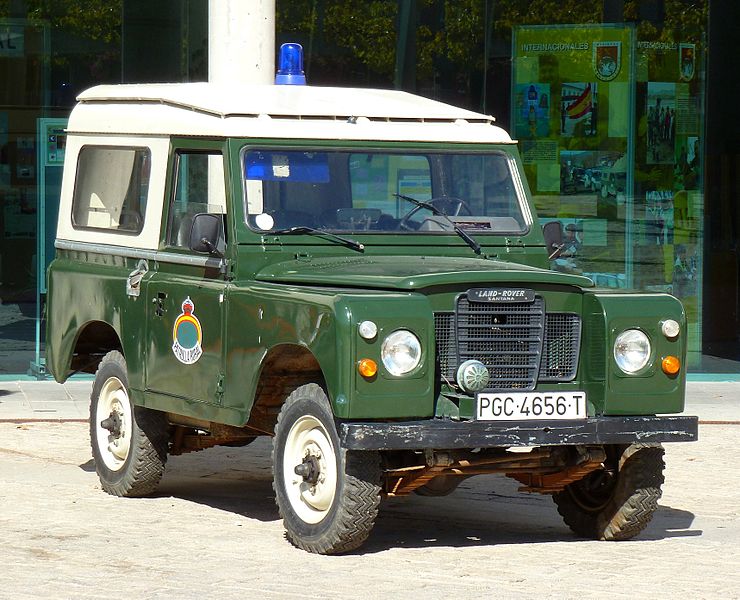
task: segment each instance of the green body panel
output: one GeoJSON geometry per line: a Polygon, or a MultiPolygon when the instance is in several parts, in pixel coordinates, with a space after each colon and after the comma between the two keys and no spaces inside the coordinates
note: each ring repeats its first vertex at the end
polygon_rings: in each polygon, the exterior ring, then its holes
{"type": "Polygon", "coordinates": [[[336,257],[296,260],[273,264],[257,273],[256,278],[263,281],[273,281],[319,285],[339,285],[386,289],[416,290],[441,285],[484,285],[493,281],[505,281],[515,285],[522,283],[568,284],[583,287],[592,287],[592,282],[588,278],[508,263],[503,261],[471,258],[438,256],[431,254],[417,256],[356,256],[340,259],[336,257]]]}
{"type": "MultiPolygon", "coordinates": [[[[146,333],[146,387],[148,391],[169,394],[195,401],[202,401],[217,405],[222,404],[218,389],[222,374],[226,284],[222,278],[206,276],[205,269],[184,266],[160,264],[159,269],[147,282],[144,292],[147,298],[146,333]],[[184,314],[183,303],[189,298],[195,308],[192,314],[200,326],[202,354],[196,363],[185,365],[177,359],[173,351],[174,340],[174,328],[179,316],[184,314]]],[[[190,336],[194,335],[196,328],[191,320],[182,322],[177,329],[186,346],[191,344],[190,336]]]]}
{"type": "Polygon", "coordinates": [[[433,329],[428,326],[433,317],[428,302],[423,296],[397,293],[360,292],[265,284],[241,287],[236,286],[230,291],[226,362],[225,406],[249,412],[265,357],[273,350],[283,346],[296,345],[309,351],[319,364],[338,418],[402,418],[432,416],[433,412],[433,329]],[[363,358],[371,358],[380,364],[380,345],[385,334],[402,327],[414,331],[421,339],[428,356],[421,367],[409,377],[397,378],[385,373],[368,382],[357,373],[357,362],[363,358]],[[369,342],[359,337],[356,324],[367,318],[379,322],[379,337],[369,342]]]}
{"type": "Polygon", "coordinates": [[[661,331],[661,322],[666,319],[673,319],[681,325],[681,331],[686,332],[686,318],[680,301],[668,294],[614,294],[606,292],[593,295],[602,307],[605,320],[606,349],[608,354],[605,358],[606,370],[606,387],[604,413],[609,415],[650,414],[682,412],[684,406],[685,386],[685,376],[669,376],[662,371],[661,362],[667,356],[671,355],[680,358],[683,373],[685,373],[686,354],[685,332],[676,340],[668,340],[661,331]],[[646,368],[634,375],[626,375],[616,365],[610,354],[616,337],[627,328],[641,329],[650,338],[652,354],[646,368]]]}
{"type": "MultiPolygon", "coordinates": [[[[404,235],[362,233],[350,236],[366,245],[362,253],[318,236],[264,234],[250,230],[245,223],[240,154],[242,146],[282,146],[273,140],[180,140],[172,141],[170,174],[175,148],[221,149],[226,157],[227,205],[226,235],[228,241],[223,270],[150,260],[138,299],[126,295],[126,280],[139,261],[93,252],[60,250],[50,268],[47,316],[47,366],[59,382],[68,378],[77,341],[89,322],[105,322],[117,335],[126,357],[133,401],[155,409],[239,426],[248,422],[268,359],[289,348],[317,363],[337,417],[344,419],[415,419],[442,416],[470,419],[474,413],[474,397],[453,390],[435,374],[434,312],[454,312],[457,297],[472,287],[510,286],[532,289],[544,299],[547,311],[579,314],[582,318],[579,363],[574,381],[538,384],[537,390],[586,391],[589,415],[632,415],[679,412],[683,409],[685,370],[673,379],[660,370],[660,362],[668,353],[686,359],[685,317],[679,300],[662,294],[621,294],[595,289],[588,278],[545,270],[548,263],[543,237],[537,222],[522,236],[474,235],[484,249],[479,257],[453,232],[404,235]],[[393,377],[383,368],[380,349],[385,335],[399,328],[410,329],[422,342],[422,359],[419,367],[404,377],[393,377]],[[650,336],[653,352],[649,368],[630,377],[618,370],[611,355],[615,336],[629,327],[639,327],[650,336]],[[179,334],[186,347],[192,342],[192,321],[181,330],[175,327],[189,297],[200,328],[202,355],[191,365],[178,359],[174,346],[179,334]],[[662,319],[677,319],[683,331],[676,341],[667,341],[659,330],[662,319]],[[367,380],[358,373],[357,364],[366,357],[380,365],[377,375],[367,380]],[[358,324],[367,319],[378,325],[378,336],[371,341],[359,337],[358,324]]],[[[505,149],[519,159],[514,146],[371,143],[375,147],[477,150],[505,149]]],[[[289,147],[337,146],[337,142],[297,142],[289,147]]],[[[170,198],[173,186],[171,173],[164,193],[170,198]]],[[[369,147],[359,143],[342,143],[342,147],[369,147]]],[[[168,214],[162,214],[162,232],[166,231],[168,214]]],[[[161,239],[159,251],[172,252],[161,239]]]]}
{"type": "Polygon", "coordinates": [[[146,302],[144,297],[133,298],[126,295],[126,278],[136,268],[137,260],[90,252],[58,251],[48,276],[47,330],[46,355],[47,367],[57,381],[62,382],[69,378],[73,352],[77,341],[91,324],[104,323],[116,333],[127,360],[129,383],[133,389],[144,389],[146,302]]]}

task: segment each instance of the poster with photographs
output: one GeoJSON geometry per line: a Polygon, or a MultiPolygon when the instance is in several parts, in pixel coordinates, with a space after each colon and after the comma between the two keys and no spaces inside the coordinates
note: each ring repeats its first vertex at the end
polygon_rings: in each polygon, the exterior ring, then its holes
{"type": "Polygon", "coordinates": [[[677,187],[687,190],[692,190],[697,189],[700,176],[700,171],[701,167],[700,162],[700,138],[697,136],[678,136],[676,142],[675,153],[676,151],[674,176],[677,187]]]}
{"type": "MultiPolygon", "coordinates": [[[[608,195],[610,179],[615,169],[619,168],[619,159],[624,155],[616,152],[585,150],[561,150],[560,155],[561,184],[560,189],[562,195],[583,194],[608,195]]],[[[613,189],[612,195],[624,190],[613,189]]]]}
{"type": "Polygon", "coordinates": [[[597,85],[594,81],[586,83],[564,83],[561,88],[560,113],[560,135],[566,137],[588,137],[597,135],[597,108],[598,104],[597,93],[597,85]]]}
{"type": "Polygon", "coordinates": [[[679,298],[684,300],[697,295],[697,287],[699,276],[699,263],[700,259],[697,244],[676,244],[674,247],[672,272],[672,286],[671,293],[679,298]]]}
{"type": "Polygon", "coordinates": [[[656,190],[646,192],[645,213],[645,235],[644,240],[647,245],[668,245],[673,243],[674,215],[673,192],[668,190],[656,190]]]}
{"type": "Polygon", "coordinates": [[[673,164],[675,159],[676,105],[676,83],[649,82],[647,86],[647,153],[646,160],[647,164],[673,164]]]}
{"type": "Polygon", "coordinates": [[[545,83],[530,83],[516,85],[515,136],[520,139],[549,137],[550,133],[550,110],[551,100],[550,85],[545,83]]]}

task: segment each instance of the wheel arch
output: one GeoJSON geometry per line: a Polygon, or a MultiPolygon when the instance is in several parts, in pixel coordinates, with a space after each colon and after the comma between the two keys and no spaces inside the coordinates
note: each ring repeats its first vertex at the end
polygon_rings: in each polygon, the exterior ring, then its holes
{"type": "Polygon", "coordinates": [[[72,345],[68,360],[68,376],[77,372],[81,372],[94,374],[104,356],[110,351],[117,350],[125,357],[125,353],[119,332],[108,322],[101,320],[93,320],[87,322],[78,329],[77,334],[72,345]]]}
{"type": "Polygon", "coordinates": [[[304,345],[285,343],[270,348],[261,363],[254,398],[247,425],[269,433],[273,432],[280,409],[291,392],[306,383],[315,383],[323,387],[331,401],[331,396],[324,373],[317,358],[311,350],[304,345]]]}

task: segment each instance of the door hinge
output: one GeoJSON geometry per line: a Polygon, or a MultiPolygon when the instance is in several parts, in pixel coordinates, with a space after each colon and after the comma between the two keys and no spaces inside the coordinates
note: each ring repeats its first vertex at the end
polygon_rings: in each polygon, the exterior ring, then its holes
{"type": "Polygon", "coordinates": [[[220,373],[218,377],[215,394],[216,396],[216,400],[218,404],[222,404],[224,393],[224,374],[220,373]]]}
{"type": "Polygon", "coordinates": [[[277,251],[282,250],[282,242],[279,236],[273,235],[262,235],[262,249],[265,251],[277,251]]]}

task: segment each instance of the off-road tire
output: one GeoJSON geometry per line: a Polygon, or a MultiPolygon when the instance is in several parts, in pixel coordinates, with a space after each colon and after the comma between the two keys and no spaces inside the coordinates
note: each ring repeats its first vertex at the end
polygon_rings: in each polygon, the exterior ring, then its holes
{"type": "Polygon", "coordinates": [[[664,451],[661,445],[634,444],[629,446],[609,447],[607,453],[608,459],[617,467],[616,478],[603,493],[590,493],[589,482],[594,482],[596,477],[603,476],[603,472],[593,472],[582,480],[572,483],[553,497],[561,516],[574,533],[585,538],[614,541],[630,539],[642,531],[649,523],[658,507],[663,480],[664,451]]]}
{"type": "Polygon", "coordinates": [[[378,452],[349,451],[340,447],[335,420],[325,391],[318,384],[307,384],[298,388],[288,396],[278,416],[273,443],[272,459],[273,467],[273,486],[280,515],[283,520],[287,539],[295,546],[309,552],[321,554],[337,554],[352,551],[364,543],[371,531],[378,513],[381,475],[380,461],[378,452]],[[333,457],[326,457],[336,470],[331,503],[326,509],[316,510],[306,518],[298,513],[314,510],[310,505],[305,511],[296,492],[307,482],[291,483],[297,477],[292,470],[297,446],[295,429],[307,422],[326,444],[330,441],[333,457]]]}
{"type": "Polygon", "coordinates": [[[164,473],[168,449],[167,421],[164,413],[133,405],[128,394],[128,383],[126,361],[119,351],[111,351],[104,356],[97,369],[91,395],[90,414],[90,437],[92,452],[102,489],[108,493],[116,496],[137,497],[149,495],[155,490],[164,473]],[[110,394],[111,387],[119,404],[128,403],[130,414],[128,450],[124,458],[116,456],[100,448],[110,442],[110,437],[103,438],[107,431],[98,426],[110,415],[98,413],[100,407],[105,406],[101,393],[110,394]],[[120,464],[110,464],[120,459],[120,464]]]}

